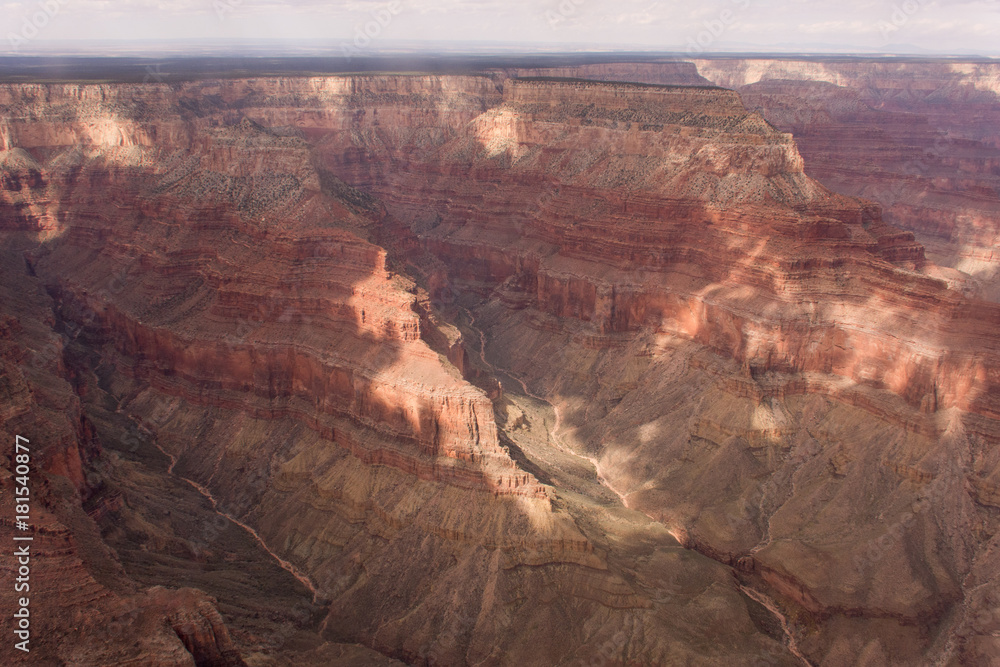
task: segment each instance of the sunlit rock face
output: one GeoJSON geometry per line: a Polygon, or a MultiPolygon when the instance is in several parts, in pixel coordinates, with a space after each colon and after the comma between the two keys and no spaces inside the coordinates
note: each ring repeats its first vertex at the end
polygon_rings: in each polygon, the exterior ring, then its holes
{"type": "Polygon", "coordinates": [[[968,311],[961,296],[926,274],[922,249],[911,237],[881,222],[877,205],[834,194],[807,177],[793,141],[745,109],[732,91],[528,80],[507,83],[504,102],[469,124],[467,133],[435,150],[424,168],[439,171],[428,199],[447,201],[440,209],[410,206],[419,166],[372,185],[400,217],[436,216],[433,227],[420,234],[422,246],[451,266],[453,279],[509,286],[527,293],[542,313],[583,321],[597,336],[649,331],[692,339],[759,372],[774,370],[842,377],[851,384],[889,390],[917,409],[956,407],[990,413],[986,359],[971,341],[964,354],[942,344],[941,329],[962,336],[987,334],[995,309],[968,311]]]}
{"type": "MultiPolygon", "coordinates": [[[[484,473],[493,466],[514,468],[498,448],[491,403],[483,394],[440,366],[436,353],[422,342],[413,284],[386,271],[385,251],[367,240],[382,214],[376,207],[356,209],[323,191],[338,186],[311,168],[308,145],[296,131],[270,131],[248,119],[226,127],[190,128],[178,115],[180,100],[162,101],[158,114],[145,107],[158,101],[128,87],[121,91],[67,87],[56,100],[83,101],[80,117],[65,123],[8,123],[21,145],[39,153],[66,144],[78,159],[74,169],[43,175],[35,188],[11,188],[12,218],[26,220],[38,205],[57,209],[63,220],[36,220],[40,230],[58,230],[60,243],[46,241],[28,260],[34,270],[49,276],[58,301],[77,314],[91,314],[120,353],[139,358],[131,371],[190,399],[214,388],[221,403],[230,391],[259,394],[263,402],[254,412],[268,419],[294,413],[331,438],[337,417],[349,416],[371,428],[362,442],[343,429],[343,442],[365,459],[390,462],[429,478],[451,474],[468,484],[506,490],[531,483],[525,474],[484,473]],[[130,120],[144,113],[152,118],[148,127],[130,120]],[[341,337],[335,347],[325,341],[331,329],[341,337]],[[152,370],[170,368],[169,380],[152,370]],[[154,149],[148,139],[154,135],[162,139],[154,149]],[[86,116],[91,101],[97,121],[86,116]]],[[[55,116],[62,111],[61,103],[35,103],[55,116]]]]}
{"type": "MultiPolygon", "coordinates": [[[[52,443],[49,469],[65,502],[99,505],[87,520],[122,555],[138,542],[177,543],[130,495],[153,479],[189,479],[215,498],[218,508],[256,530],[268,551],[296,566],[317,593],[311,644],[297,649],[298,664],[325,664],[357,643],[405,661],[440,664],[802,664],[917,664],[938,659],[981,663],[996,652],[998,457],[998,309],[928,257],[914,235],[884,221],[877,202],[843,195],[814,180],[793,133],[748,107],[740,93],[703,84],[691,66],[645,64],[455,76],[390,75],[212,81],[161,85],[29,85],[0,87],[0,220],[12,271],[40,297],[23,308],[61,350],[39,376],[72,379],[72,411],[43,419],[68,433],[52,443]],[[147,434],[153,454],[134,465],[98,450],[122,451],[129,425],[147,434]],[[121,489],[125,503],[91,501],[105,476],[121,489]],[[646,78],[656,86],[540,77],[646,78]]],[[[286,655],[291,649],[237,614],[209,576],[201,585],[221,601],[218,619],[207,601],[146,590],[155,618],[179,620],[177,651],[219,650],[212,659],[286,655]]],[[[122,556],[135,591],[162,583],[156,568],[135,568],[122,556]]]]}

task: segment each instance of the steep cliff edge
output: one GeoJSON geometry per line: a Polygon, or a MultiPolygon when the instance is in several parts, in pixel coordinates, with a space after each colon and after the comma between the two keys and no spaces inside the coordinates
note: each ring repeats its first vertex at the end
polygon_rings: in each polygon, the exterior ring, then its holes
{"type": "Polygon", "coordinates": [[[960,295],[911,270],[923,265],[922,249],[909,238],[880,221],[877,207],[832,193],[807,177],[791,139],[744,110],[735,94],[723,90],[528,80],[508,84],[504,103],[468,125],[468,135],[437,148],[423,168],[436,174],[429,178],[416,167],[374,188],[404,217],[436,215],[435,225],[421,234],[421,243],[432,255],[453,265],[453,278],[532,293],[542,311],[587,322],[600,334],[622,334],[656,323],[661,332],[693,338],[759,371],[780,370],[828,373],[896,392],[913,406],[930,405],[994,414],[984,369],[974,373],[986,386],[969,387],[952,368],[984,368],[978,354],[995,348],[986,339],[995,307],[969,311],[960,295]],[[433,186],[424,199],[447,201],[447,207],[406,210],[416,188],[414,173],[433,186]],[[946,347],[941,334],[977,339],[960,353],[954,337],[946,347]],[[912,350],[888,355],[886,347],[906,345],[912,350]],[[948,367],[937,368],[947,346],[950,358],[948,367]],[[476,181],[461,180],[460,173],[476,174],[476,181]],[[906,361],[887,367],[887,357],[906,361]],[[825,297],[835,288],[838,300],[825,297]]]}
{"type": "Polygon", "coordinates": [[[525,68],[515,68],[504,70],[504,74],[514,78],[568,78],[623,82],[636,82],[664,85],[712,86],[712,82],[701,75],[694,63],[681,61],[651,61],[647,62],[622,62],[525,68]]]}
{"type": "MultiPolygon", "coordinates": [[[[429,477],[453,475],[453,481],[502,489],[531,484],[527,476],[488,470],[514,466],[499,449],[489,400],[444,367],[422,339],[412,284],[386,271],[384,250],[364,240],[381,215],[378,210],[351,211],[352,203],[324,194],[320,175],[311,168],[306,141],[292,132],[270,131],[247,119],[227,127],[194,129],[171,115],[177,110],[166,103],[160,114],[141,106],[156,103],[131,91],[83,91],[84,103],[74,112],[89,117],[85,123],[46,124],[7,122],[22,151],[64,151],[55,160],[76,158],[73,170],[54,170],[47,182],[10,189],[11,219],[27,219],[20,207],[56,207],[64,217],[60,222],[39,215],[35,224],[61,241],[42,245],[28,260],[74,321],[87,317],[122,354],[141,357],[133,372],[178,395],[225,402],[227,391],[260,394],[259,417],[295,412],[332,438],[337,417],[367,428],[366,442],[351,437],[351,426],[341,428],[343,442],[365,460],[388,462],[429,477]],[[151,124],[114,123],[118,106],[154,117],[151,124]],[[100,122],[102,110],[109,115],[100,133],[92,131],[100,122]],[[320,339],[335,330],[336,347],[320,339]],[[167,380],[155,369],[170,369],[167,380]]],[[[36,102],[32,113],[55,116],[65,111],[59,103],[47,107],[36,102]]],[[[59,91],[72,99],[75,89],[59,91]]]]}

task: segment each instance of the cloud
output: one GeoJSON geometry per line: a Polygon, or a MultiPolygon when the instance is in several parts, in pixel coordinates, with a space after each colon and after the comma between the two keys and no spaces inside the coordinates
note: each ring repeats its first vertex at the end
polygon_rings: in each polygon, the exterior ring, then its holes
{"type": "Polygon", "coordinates": [[[859,20],[849,21],[840,20],[842,21],[827,21],[809,24],[799,24],[795,27],[795,31],[802,34],[831,35],[853,34],[856,35],[878,32],[878,27],[873,21],[863,21],[859,20]]]}
{"type": "MultiPolygon", "coordinates": [[[[398,0],[402,11],[380,38],[384,44],[394,40],[536,43],[541,46],[561,42],[578,42],[596,49],[629,46],[683,51],[688,39],[726,11],[734,17],[712,48],[748,42],[762,50],[792,41],[866,49],[882,45],[888,23],[893,42],[906,42],[934,51],[979,49],[982,53],[1000,55],[995,36],[1000,33],[1000,0],[848,0],[820,3],[813,0],[706,0],[699,3],[671,0],[398,0]],[[899,7],[918,7],[900,22],[899,7]],[[553,13],[565,20],[551,22],[553,13]]],[[[357,24],[388,4],[388,0],[159,0],[67,0],[39,36],[39,42],[82,39],[113,41],[127,39],[173,40],[188,39],[342,39],[351,34],[357,24]],[[228,9],[218,12],[220,2],[228,9]]],[[[39,1],[4,3],[0,12],[0,37],[37,11],[39,1]]]]}

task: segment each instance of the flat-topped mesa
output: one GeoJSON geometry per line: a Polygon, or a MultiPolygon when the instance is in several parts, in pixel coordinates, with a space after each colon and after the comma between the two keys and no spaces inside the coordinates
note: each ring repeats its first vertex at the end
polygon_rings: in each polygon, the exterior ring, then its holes
{"type": "Polygon", "coordinates": [[[169,85],[157,84],[0,84],[0,148],[7,149],[18,147],[26,149],[41,157],[49,151],[74,147],[85,151],[94,146],[109,148],[150,147],[169,148],[188,144],[191,139],[191,128],[179,115],[176,106],[176,91],[169,85]]]}
{"type": "Polygon", "coordinates": [[[709,127],[749,133],[782,135],[764,121],[759,115],[747,111],[737,92],[720,87],[646,84],[565,78],[540,78],[516,78],[506,83],[504,89],[504,102],[511,105],[526,105],[528,110],[546,108],[557,109],[566,116],[645,124],[679,124],[700,127],[709,127]]]}
{"type": "Polygon", "coordinates": [[[418,155],[446,142],[470,121],[501,101],[500,75],[365,74],[306,78],[202,81],[184,85],[178,92],[179,103],[207,123],[226,116],[234,109],[265,126],[293,128],[313,144],[321,169],[354,186],[367,188],[393,165],[401,170],[418,155]]]}
{"type": "Polygon", "coordinates": [[[746,111],[737,93],[722,88],[648,85],[556,79],[519,79],[505,83],[504,104],[489,110],[474,121],[475,141],[469,148],[488,151],[472,159],[493,158],[506,154],[513,163],[514,176],[529,170],[541,171],[545,182],[604,189],[612,186],[618,193],[643,193],[653,196],[709,202],[727,206],[755,201],[770,207],[777,202],[800,206],[829,197],[829,192],[803,175],[803,163],[791,136],[775,130],[756,113],[746,111]]]}
{"type": "Polygon", "coordinates": [[[528,68],[517,68],[507,71],[517,78],[568,78],[610,81],[640,82],[667,85],[709,86],[713,83],[701,76],[693,63],[681,61],[669,61],[667,62],[641,62],[595,63],[591,64],[528,68]]]}
{"type": "MultiPolygon", "coordinates": [[[[377,157],[405,158],[408,152],[442,141],[465,123],[500,101],[499,76],[472,75],[452,76],[409,74],[372,74],[366,75],[279,79],[210,80],[186,84],[177,91],[178,104],[203,118],[218,118],[238,109],[246,116],[267,127],[291,129],[308,140],[337,138],[338,132],[353,131],[362,133],[351,137],[355,148],[361,148],[377,157]]],[[[346,171],[339,171],[341,178],[350,174],[346,171]]]]}
{"type": "MultiPolygon", "coordinates": [[[[497,85],[498,75],[444,75],[421,73],[373,73],[335,75],[311,77],[262,78],[204,80],[184,85],[179,92],[180,98],[193,97],[200,93],[217,94],[226,102],[238,101],[258,104],[262,107],[310,107],[316,101],[325,99],[359,97],[377,106],[379,102],[402,102],[407,98],[427,100],[436,96],[438,102],[446,101],[452,106],[459,107],[469,104],[478,105],[485,96],[499,97],[497,85]]],[[[330,112],[339,112],[335,107],[330,112]]]]}
{"type": "Polygon", "coordinates": [[[994,62],[958,62],[950,60],[846,59],[710,59],[696,61],[701,73],[717,84],[738,89],[748,106],[761,112],[772,124],[794,133],[812,177],[838,191],[879,201],[885,208],[885,220],[914,233],[949,279],[966,292],[976,291],[989,300],[1000,301],[1000,256],[994,251],[1000,239],[1000,142],[996,129],[1000,123],[1000,65],[994,62]]]}
{"type": "Polygon", "coordinates": [[[737,92],[716,86],[685,86],[553,77],[525,77],[510,80],[504,86],[504,102],[512,103],[557,106],[592,105],[600,108],[642,110],[650,113],[663,112],[675,112],[716,116],[748,115],[737,92]]]}

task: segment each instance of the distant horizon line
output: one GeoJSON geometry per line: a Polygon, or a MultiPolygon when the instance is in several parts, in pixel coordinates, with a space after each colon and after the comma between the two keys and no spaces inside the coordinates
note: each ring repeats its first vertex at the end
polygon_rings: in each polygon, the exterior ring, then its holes
{"type": "Polygon", "coordinates": [[[1000,62],[1000,56],[983,53],[933,52],[926,53],[883,51],[818,50],[814,51],[721,50],[692,53],[682,50],[596,48],[592,49],[550,49],[540,50],[508,48],[501,50],[480,49],[464,50],[445,48],[384,48],[346,57],[338,47],[311,49],[269,51],[262,47],[249,50],[235,49],[226,52],[227,45],[217,44],[200,53],[180,53],[176,50],[139,50],[73,51],[65,49],[35,49],[28,51],[0,51],[0,59],[89,58],[160,58],[183,59],[243,57],[288,59],[297,58],[363,59],[380,59],[410,56],[437,57],[561,57],[575,56],[627,58],[670,58],[687,60],[722,58],[766,58],[781,59],[814,58],[895,59],[904,60],[978,60],[1000,62]]]}
{"type": "MultiPolygon", "coordinates": [[[[893,44],[878,48],[830,44],[819,44],[813,48],[777,45],[768,47],[745,44],[693,53],[683,47],[663,47],[639,44],[591,44],[576,42],[549,43],[506,41],[481,41],[392,40],[383,42],[378,48],[367,48],[353,57],[397,57],[401,55],[452,55],[456,56],[513,55],[535,56],[562,55],[651,56],[692,58],[750,56],[787,57],[929,58],[1000,60],[1000,54],[972,51],[935,51],[907,44],[893,44]]],[[[351,44],[347,39],[312,39],[291,41],[279,38],[249,38],[220,37],[216,38],[171,38],[154,41],[146,40],[67,39],[53,40],[38,40],[23,49],[0,49],[0,57],[205,57],[222,50],[233,50],[225,55],[281,57],[308,56],[314,57],[333,56],[344,57],[344,44],[351,44]],[[202,49],[203,53],[189,53],[192,47],[202,49]],[[183,55],[176,52],[182,49],[189,51],[183,55]]]]}

